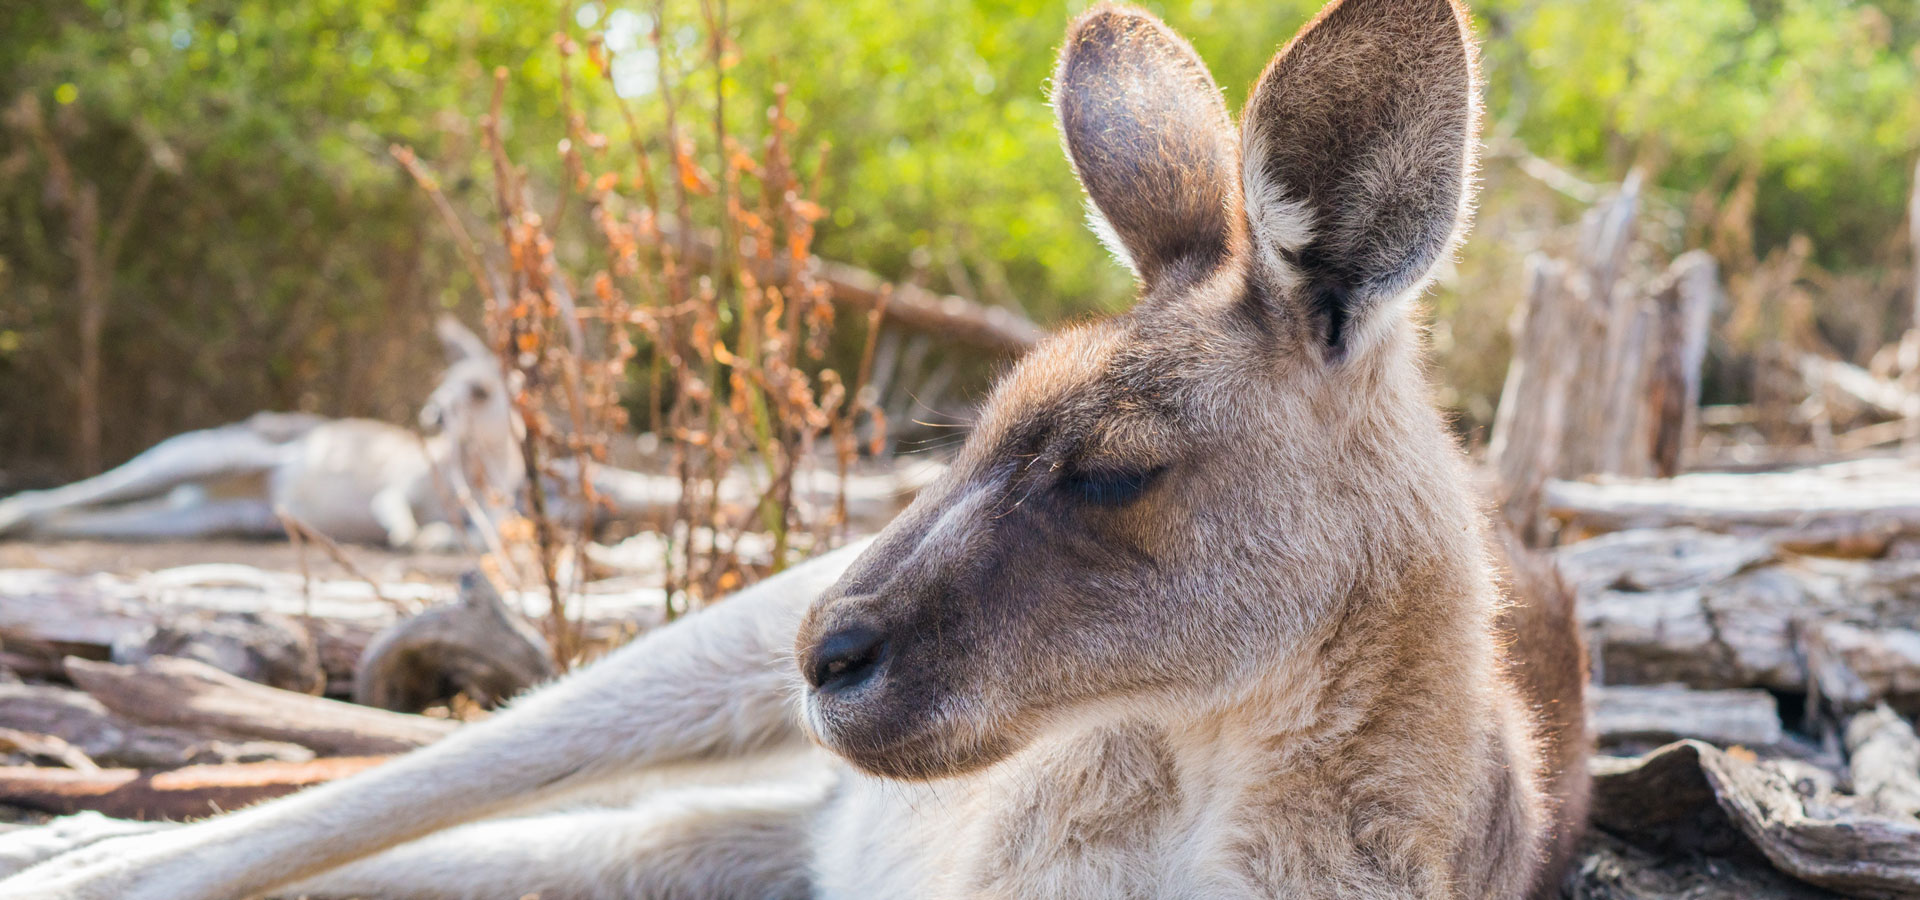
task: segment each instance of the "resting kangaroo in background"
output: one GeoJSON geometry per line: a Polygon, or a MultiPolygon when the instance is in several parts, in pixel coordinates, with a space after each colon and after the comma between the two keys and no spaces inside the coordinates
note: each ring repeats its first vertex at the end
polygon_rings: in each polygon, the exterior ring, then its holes
{"type": "MultiPolygon", "coordinates": [[[[1142,298],[1129,314],[1053,336],[1002,381],[953,467],[870,544],[829,554],[663,629],[431,747],[344,781],[192,825],[100,840],[0,882],[4,900],[230,900],[251,895],[404,898],[1236,898],[1517,898],[1549,895],[1585,812],[1580,651],[1564,594],[1514,605],[1504,639],[1490,543],[1457,447],[1431,404],[1410,305],[1462,226],[1476,141],[1475,63],[1464,11],[1448,0],[1344,0],[1329,7],[1274,59],[1236,128],[1193,50],[1145,12],[1101,6],[1071,25],[1053,84],[1064,144],[1111,242],[1139,274],[1142,298]],[[657,787],[628,807],[552,812],[626,775],[675,782],[690,764],[733,759],[747,773],[729,787],[657,787]]],[[[72,841],[78,828],[0,841],[0,854],[72,841]]]]}
{"type": "Polygon", "coordinates": [[[114,470],[67,486],[0,498],[0,536],[17,530],[39,538],[188,539],[222,536],[278,536],[285,532],[274,511],[282,508],[317,531],[336,539],[401,547],[450,544],[458,537],[451,524],[467,520],[448,488],[454,481],[483,480],[472,491],[483,505],[492,493],[511,503],[524,479],[516,435],[516,423],[496,358],[480,339],[449,316],[436,325],[451,365],[421,411],[420,422],[431,434],[424,442],[410,430],[380,421],[265,413],[238,424],[182,434],[159,444],[114,470]],[[136,503],[177,491],[176,502],[136,503]]]}

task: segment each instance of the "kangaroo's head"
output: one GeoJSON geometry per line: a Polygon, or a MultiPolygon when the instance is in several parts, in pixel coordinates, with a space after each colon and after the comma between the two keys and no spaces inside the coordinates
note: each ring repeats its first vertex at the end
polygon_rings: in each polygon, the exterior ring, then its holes
{"type": "Polygon", "coordinates": [[[1461,484],[1456,451],[1431,406],[1408,308],[1455,241],[1468,206],[1477,114],[1475,62],[1465,12],[1452,0],[1336,0],[1279,52],[1257,83],[1236,129],[1208,72],[1187,43],[1147,13],[1125,7],[1097,7],[1070,26],[1053,82],[1064,146],[1089,197],[1097,230],[1139,277],[1140,299],[1128,314],[1052,336],[1002,380],[950,472],[897,519],[810,610],[797,639],[809,725],[829,747],[874,774],[920,779],[972,771],[1014,752],[1051,724],[1123,703],[1175,710],[1232,702],[1361,603],[1393,603],[1410,591],[1484,589],[1474,510],[1461,484]]]}
{"type": "Polygon", "coordinates": [[[450,456],[457,455],[461,462],[463,476],[472,477],[478,467],[491,490],[509,492],[515,489],[521,476],[518,464],[520,427],[498,358],[479,337],[451,316],[442,316],[436,323],[436,331],[448,358],[449,366],[418,414],[421,429],[443,442],[450,456]]]}

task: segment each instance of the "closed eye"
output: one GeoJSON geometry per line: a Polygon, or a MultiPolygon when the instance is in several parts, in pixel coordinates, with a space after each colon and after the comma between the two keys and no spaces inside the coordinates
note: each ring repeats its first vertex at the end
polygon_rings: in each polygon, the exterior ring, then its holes
{"type": "Polygon", "coordinates": [[[1110,507],[1124,506],[1138,499],[1165,470],[1165,465],[1141,469],[1071,471],[1060,479],[1057,486],[1059,490],[1080,501],[1097,506],[1110,507]]]}

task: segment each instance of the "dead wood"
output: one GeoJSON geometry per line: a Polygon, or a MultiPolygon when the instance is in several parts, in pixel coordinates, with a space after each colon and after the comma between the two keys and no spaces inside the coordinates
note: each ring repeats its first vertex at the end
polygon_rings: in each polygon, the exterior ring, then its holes
{"type": "Polygon", "coordinates": [[[1698,741],[1682,741],[1635,759],[1596,757],[1593,822],[1599,828],[1652,851],[1745,858],[1755,849],[1781,873],[1846,896],[1865,898],[1920,897],[1920,822],[1861,813],[1850,798],[1834,792],[1831,780],[1812,767],[1786,760],[1755,760],[1752,755],[1727,752],[1698,741]]]}
{"type": "Polygon", "coordinates": [[[1784,733],[1775,697],[1762,689],[1696,691],[1680,685],[1626,686],[1594,686],[1588,693],[1594,738],[1602,746],[1634,743],[1659,744],[1687,737],[1721,745],[1767,746],[1780,743],[1784,733]]]}
{"type": "Polygon", "coordinates": [[[0,760],[6,760],[0,765],[13,766],[19,765],[64,767],[82,771],[97,771],[100,767],[80,749],[60,738],[50,735],[29,733],[9,728],[0,728],[0,760]]]}
{"type": "Polygon", "coordinates": [[[1791,547],[1878,556],[1892,538],[1920,533],[1920,465],[1905,460],[1877,459],[1834,464],[1784,472],[1742,473],[1695,473],[1668,479],[1602,477],[1583,481],[1550,481],[1544,490],[1547,513],[1561,522],[1565,540],[1623,530],[1683,526],[1736,534],[1762,536],[1791,547]]]}
{"type": "Polygon", "coordinates": [[[455,722],[401,714],[284,691],[245,681],[196,661],[159,657],[135,667],[73,659],[66,665],[72,679],[109,709],[141,722],[188,728],[209,728],[224,732],[300,744],[324,755],[373,755],[403,752],[436,741],[458,727],[455,722]]]}
{"type": "Polygon", "coordinates": [[[1671,477],[1682,472],[1697,435],[1703,370],[1714,308],[1720,304],[1719,272],[1715,260],[1704,251],[1694,250],[1677,257],[1651,292],[1657,326],[1656,344],[1645,393],[1645,439],[1653,476],[1671,477]]]}
{"type": "Polygon", "coordinates": [[[486,576],[474,570],[461,577],[458,599],[392,625],[375,638],[363,654],[355,676],[353,696],[356,703],[399,712],[418,712],[435,703],[462,693],[489,709],[556,674],[551,650],[540,634],[509,609],[486,576]]]}
{"type": "Polygon", "coordinates": [[[54,738],[71,746],[93,763],[109,767],[166,768],[197,764],[267,761],[299,762],[313,758],[311,749],[285,742],[249,740],[227,733],[154,726],[133,721],[114,713],[85,692],[43,685],[0,684],[0,725],[29,734],[54,738]]]}
{"type": "Polygon", "coordinates": [[[1595,473],[1670,474],[1679,470],[1696,426],[1700,381],[1713,309],[1719,297],[1717,268],[1709,256],[1698,252],[1681,255],[1652,285],[1630,284],[1624,275],[1637,213],[1639,178],[1635,175],[1614,196],[1594,206],[1582,219],[1579,241],[1571,258],[1563,261],[1537,255],[1528,260],[1526,299],[1516,312],[1514,351],[1492,429],[1488,456],[1498,474],[1498,498],[1504,517],[1534,546],[1545,541],[1539,510],[1546,481],[1595,473]]]}
{"type": "MultiPolygon", "coordinates": [[[[882,475],[851,475],[844,481],[825,472],[798,478],[794,493],[795,502],[820,514],[835,507],[844,486],[846,519],[861,531],[877,531],[908,505],[917,492],[945,470],[939,463],[901,465],[897,471],[882,475]]],[[[679,506],[681,487],[678,477],[637,472],[595,464],[589,474],[604,519],[632,524],[663,526],[671,520],[679,506]]],[[[756,486],[744,470],[727,475],[718,486],[720,502],[748,506],[755,504],[765,488],[756,486]]],[[[558,460],[552,467],[556,476],[562,479],[578,478],[575,460],[558,460]]]]}
{"type": "Polygon", "coordinates": [[[298,763],[275,762],[193,766],[167,771],[112,769],[89,772],[29,767],[0,767],[0,803],[64,815],[93,810],[114,818],[174,821],[204,817],[281,796],[309,786],[349,776],[386,761],[386,757],[341,757],[298,763]]]}
{"type": "Polygon", "coordinates": [[[1591,830],[1578,849],[1562,887],[1568,900],[1829,900],[1839,895],[1798,882],[1774,871],[1763,859],[1733,859],[1696,854],[1650,852],[1603,831],[1591,830]]]}
{"type": "MultiPolygon", "coordinates": [[[[1819,703],[1841,712],[1868,708],[1883,701],[1910,715],[1920,714],[1920,631],[1889,623],[1828,620],[1806,626],[1803,640],[1811,684],[1811,692],[1819,703]]],[[[1905,623],[1911,624],[1916,618],[1908,616],[1905,623]]]]}
{"type": "Polygon", "coordinates": [[[1853,792],[1863,810],[1880,815],[1911,820],[1920,816],[1920,741],[1911,725],[1883,704],[1873,710],[1856,715],[1847,724],[1845,735],[1853,792]]]}
{"type": "Polygon", "coordinates": [[[234,613],[219,615],[181,615],[153,625],[146,632],[124,632],[112,643],[110,659],[117,664],[136,665],[158,656],[194,659],[246,680],[301,693],[320,694],[327,685],[327,674],[323,669],[317,644],[304,626],[293,617],[269,613],[234,613]]]}
{"type": "MultiPolygon", "coordinates": [[[[331,696],[349,696],[357,663],[375,635],[398,619],[394,605],[375,598],[364,583],[350,579],[315,581],[310,587],[296,574],[223,564],[185,566],[134,577],[101,574],[82,576],[43,570],[0,570],[0,637],[8,654],[6,667],[37,677],[64,678],[61,662],[67,655],[96,660],[126,660],[114,652],[143,644],[156,633],[171,629],[186,633],[233,629],[250,633],[253,626],[295,621],[310,635],[331,696]]],[[[640,590],[627,580],[591,583],[573,605],[588,645],[606,646],[664,619],[658,590],[640,590]]],[[[447,598],[446,587],[416,582],[386,582],[381,592],[389,598],[422,607],[447,598]]],[[[545,595],[524,594],[509,598],[509,606],[534,617],[545,612],[545,595]]],[[[292,649],[304,642],[291,630],[271,643],[292,649]]],[[[225,651],[197,657],[225,669],[225,651]]],[[[244,666],[233,666],[243,678],[269,677],[244,666]]],[[[265,646],[250,644],[255,652],[265,655],[265,646]]]]}
{"type": "Polygon", "coordinates": [[[1580,597],[1579,612],[1603,684],[1684,684],[1701,689],[1765,687],[1790,692],[1814,691],[1829,706],[1845,712],[1885,700],[1908,712],[1920,701],[1920,635],[1908,630],[1920,615],[1920,561],[1838,559],[1777,554],[1767,541],[1686,529],[1624,531],[1557,549],[1555,558],[1580,597]]]}
{"type": "MultiPolygon", "coordinates": [[[[814,281],[824,286],[834,300],[866,311],[880,307],[883,295],[886,299],[883,311],[885,321],[999,354],[1018,357],[1045,336],[1046,331],[1022,315],[1006,308],[985,306],[956,296],[937,294],[908,283],[892,283],[867,270],[810,256],[804,265],[814,281]]],[[[757,279],[766,284],[786,284],[792,277],[792,265],[783,253],[764,258],[754,254],[751,239],[745,239],[740,251],[757,279]]],[[[712,267],[719,257],[718,241],[701,232],[681,240],[666,217],[661,217],[662,230],[668,242],[683,248],[697,267],[712,267]]]]}
{"type": "Polygon", "coordinates": [[[1799,356],[1798,367],[1801,377],[1806,381],[1809,394],[1827,404],[1829,418],[1836,422],[1846,422],[1866,416],[1902,418],[1920,415],[1920,396],[1895,381],[1881,378],[1863,368],[1845,361],[1809,353],[1799,356]]]}

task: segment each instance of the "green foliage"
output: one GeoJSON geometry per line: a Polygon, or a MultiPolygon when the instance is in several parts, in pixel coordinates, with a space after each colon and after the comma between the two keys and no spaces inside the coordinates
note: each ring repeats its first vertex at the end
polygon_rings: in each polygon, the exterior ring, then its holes
{"type": "MultiPolygon", "coordinates": [[[[552,199],[553,148],[561,133],[554,31],[613,25],[630,96],[656,153],[662,117],[648,41],[652,4],[361,0],[91,0],[69,3],[12,3],[0,40],[0,105],[30,94],[48,111],[76,172],[97,184],[110,222],[144,166],[163,162],[115,267],[105,353],[115,377],[111,456],[123,456],[165,433],[276,406],[400,417],[415,402],[429,312],[473,300],[444,228],[385,154],[392,142],[414,145],[476,222],[484,219],[488,173],[475,132],[496,65],[513,73],[506,114],[515,158],[531,165],[536,196],[552,199]]],[[[1920,138],[1920,8],[1911,3],[1826,0],[1487,0],[1477,5],[1488,79],[1489,132],[1600,183],[1647,166],[1659,196],[1696,217],[1696,239],[1743,178],[1752,181],[1754,255],[1804,233],[1830,268],[1888,266],[1920,138]]],[[[1057,319],[1124,306],[1132,286],[1083,227],[1082,201],[1057,144],[1045,88],[1062,28],[1083,0],[733,0],[726,114],[736,134],[762,133],[774,83],[787,83],[803,142],[830,141],[819,192],[830,214],[815,245],[820,254],[1057,319]]],[[[56,457],[68,447],[73,268],[64,212],[48,203],[46,162],[16,130],[0,130],[0,423],[0,460],[56,457]]],[[[1459,406],[1477,417],[1497,386],[1503,321],[1524,243],[1538,245],[1540,218],[1567,220],[1576,209],[1490,164],[1478,238],[1437,297],[1443,365],[1459,406]]],[[[1237,107],[1268,57],[1318,7],[1318,0],[1183,0],[1147,4],[1193,40],[1237,107]]],[[[698,71],[700,2],[671,0],[664,39],[684,126],[706,154],[714,84],[698,71]]],[[[594,127],[623,147],[624,130],[603,84],[580,85],[594,127]]],[[[624,168],[618,148],[599,167],[624,168]]]]}

